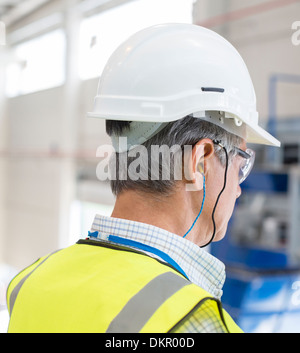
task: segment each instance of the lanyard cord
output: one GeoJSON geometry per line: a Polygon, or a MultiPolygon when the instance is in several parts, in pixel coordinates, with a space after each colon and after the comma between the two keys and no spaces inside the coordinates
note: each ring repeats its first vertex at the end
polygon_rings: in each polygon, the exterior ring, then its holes
{"type": "Polygon", "coordinates": [[[108,240],[112,242],[126,246],[134,247],[143,251],[146,251],[158,256],[166,262],[172,266],[179,272],[185,276],[188,280],[188,277],[184,271],[179,265],[176,261],[175,261],[168,255],[164,252],[158,249],[140,242],[139,242],[126,238],[118,237],[120,236],[109,235],[108,240]]]}
{"type": "Polygon", "coordinates": [[[224,184],[222,189],[217,198],[212,214],[213,228],[214,226],[213,234],[209,242],[203,246],[200,247],[203,248],[209,245],[213,240],[215,236],[216,230],[216,226],[214,217],[216,208],[220,198],[226,187],[227,179],[227,173],[229,161],[228,160],[228,154],[226,148],[219,142],[221,141],[212,141],[216,144],[223,148],[224,151],[226,156],[226,163],[224,179],[224,184]]]}

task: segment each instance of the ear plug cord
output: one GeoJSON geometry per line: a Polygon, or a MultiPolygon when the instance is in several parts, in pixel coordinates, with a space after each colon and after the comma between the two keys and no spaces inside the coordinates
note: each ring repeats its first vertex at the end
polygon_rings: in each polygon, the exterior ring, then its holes
{"type": "Polygon", "coordinates": [[[206,194],[205,181],[205,177],[204,173],[201,173],[203,177],[203,198],[201,208],[199,213],[193,223],[189,230],[184,234],[183,238],[185,238],[189,232],[193,229],[194,226],[201,214],[204,206],[204,203],[206,194]]]}

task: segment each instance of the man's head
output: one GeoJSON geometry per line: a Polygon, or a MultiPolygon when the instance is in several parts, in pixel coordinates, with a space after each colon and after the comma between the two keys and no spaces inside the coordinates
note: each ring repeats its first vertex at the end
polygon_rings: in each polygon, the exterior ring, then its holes
{"type": "Polygon", "coordinates": [[[133,35],[116,50],[109,60],[101,77],[93,112],[88,116],[107,119],[107,131],[117,152],[112,159],[111,166],[117,171],[115,180],[111,182],[113,192],[119,199],[125,194],[142,195],[143,200],[157,199],[172,200],[174,207],[180,207],[181,214],[173,217],[188,218],[201,215],[201,220],[191,226],[202,227],[201,232],[208,239],[195,239],[197,232],[186,233],[191,240],[198,244],[220,238],[224,236],[236,199],[240,194],[240,173],[248,174],[253,161],[251,155],[244,152],[248,142],[279,146],[280,142],[259,126],[254,87],[245,63],[234,47],[226,40],[214,32],[199,26],[184,24],[165,24],[148,28],[133,35]],[[205,199],[204,208],[199,212],[201,202],[205,199]],[[127,137],[126,142],[119,140],[120,136],[127,137]],[[210,232],[214,235],[209,239],[210,232]]]}
{"type": "MultiPolygon", "coordinates": [[[[243,159],[238,153],[238,148],[245,150],[246,145],[242,138],[232,134],[213,124],[188,116],[177,121],[170,123],[162,130],[144,143],[145,153],[136,153],[134,148],[130,152],[116,153],[111,159],[110,167],[117,171],[115,180],[111,180],[112,191],[117,197],[129,191],[135,192],[148,201],[152,199],[161,200],[168,198],[172,199],[173,195],[179,192],[186,197],[185,203],[191,207],[193,212],[199,212],[200,207],[203,196],[203,177],[205,177],[206,189],[206,195],[202,218],[206,218],[210,227],[208,233],[213,232],[211,220],[214,207],[218,196],[224,184],[225,170],[227,175],[227,182],[214,217],[217,231],[214,239],[219,240],[224,236],[237,198],[241,193],[239,182],[239,174],[243,159]],[[137,168],[137,177],[127,172],[132,164],[137,168]],[[218,145],[213,141],[219,141],[218,145]],[[159,147],[155,150],[153,146],[159,147]]],[[[126,136],[126,132],[130,129],[130,122],[114,121],[106,121],[108,135],[126,136]]],[[[194,243],[199,243],[199,239],[194,239],[194,243]]]]}

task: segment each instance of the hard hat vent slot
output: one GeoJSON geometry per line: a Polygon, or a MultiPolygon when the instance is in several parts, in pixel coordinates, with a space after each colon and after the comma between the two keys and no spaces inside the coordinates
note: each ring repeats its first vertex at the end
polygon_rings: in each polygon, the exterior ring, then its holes
{"type": "Polygon", "coordinates": [[[204,92],[215,92],[224,93],[225,89],[221,88],[211,87],[201,87],[201,90],[204,92]]]}

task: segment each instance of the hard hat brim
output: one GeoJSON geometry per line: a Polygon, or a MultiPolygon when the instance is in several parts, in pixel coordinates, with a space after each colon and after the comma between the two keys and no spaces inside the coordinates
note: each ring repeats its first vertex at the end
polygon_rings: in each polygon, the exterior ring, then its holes
{"type": "MultiPolygon", "coordinates": [[[[87,114],[88,117],[95,118],[128,121],[153,122],[169,122],[177,120],[185,116],[192,114],[200,108],[205,108],[203,113],[206,111],[215,110],[214,107],[220,107],[219,111],[223,111],[231,114],[241,120],[246,126],[246,136],[240,136],[249,143],[260,144],[280,147],[281,143],[264,129],[258,125],[258,114],[253,110],[254,119],[250,119],[244,114],[247,109],[241,109],[241,102],[228,98],[229,103],[223,106],[225,94],[211,94],[207,93],[206,97],[210,96],[209,105],[205,106],[203,101],[200,105],[202,95],[198,93],[185,98],[185,109],[180,110],[184,104],[178,105],[179,97],[171,97],[174,99],[158,99],[148,102],[142,99],[123,99],[119,97],[96,97],[94,111],[87,114]],[[126,106],[127,114],[123,114],[121,107],[126,106]]],[[[221,127],[230,132],[236,134],[235,131],[227,130],[226,125],[221,127]]]]}
{"type": "Polygon", "coordinates": [[[247,143],[261,144],[266,145],[277,147],[281,147],[281,142],[261,127],[259,125],[251,126],[251,123],[248,123],[247,126],[247,140],[246,138],[247,143]]]}

